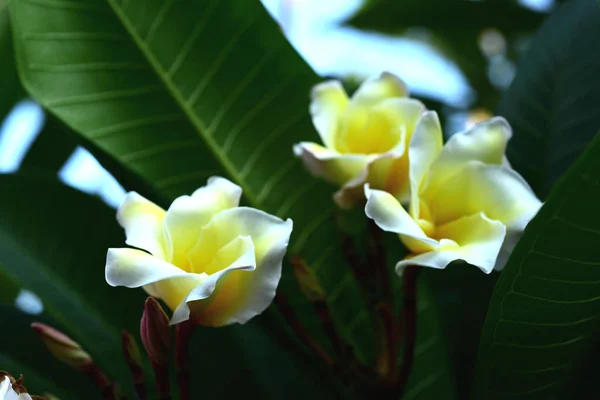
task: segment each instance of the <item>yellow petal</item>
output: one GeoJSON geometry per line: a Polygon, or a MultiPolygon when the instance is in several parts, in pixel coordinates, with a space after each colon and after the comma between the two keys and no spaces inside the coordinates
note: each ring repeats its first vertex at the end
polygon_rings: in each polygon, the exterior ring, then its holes
{"type": "Polygon", "coordinates": [[[349,100],[347,95],[339,81],[332,80],[316,85],[311,92],[311,98],[310,111],[314,125],[322,140],[326,147],[333,149],[335,146],[336,137],[339,127],[340,119],[342,114],[348,105],[349,100]]]}
{"type": "Polygon", "coordinates": [[[502,165],[505,159],[504,155],[506,150],[506,145],[512,134],[510,126],[504,118],[497,117],[488,121],[480,123],[468,130],[464,132],[457,133],[450,138],[442,150],[439,156],[431,167],[431,180],[430,185],[435,187],[439,184],[444,182],[459,171],[466,162],[473,161],[479,161],[485,164],[493,164],[502,165]]]}
{"type": "Polygon", "coordinates": [[[165,229],[167,237],[167,249],[166,260],[185,270],[189,270],[187,263],[187,256],[198,240],[201,230],[211,219],[214,215],[223,210],[235,207],[239,204],[242,191],[240,187],[226,179],[218,177],[213,177],[208,180],[207,185],[198,189],[190,196],[181,196],[173,202],[166,213],[165,222],[165,229]]]}
{"type": "Polygon", "coordinates": [[[351,103],[355,105],[366,106],[372,106],[386,99],[398,97],[405,97],[408,95],[408,91],[404,82],[397,76],[388,72],[384,72],[378,76],[371,77],[363,82],[359,88],[352,97],[351,103]]]}
{"type": "Polygon", "coordinates": [[[204,326],[221,326],[237,322],[244,323],[256,314],[243,314],[239,312],[240,308],[245,311],[249,308],[247,304],[238,304],[246,302],[246,293],[242,291],[244,280],[251,279],[251,275],[246,275],[256,269],[255,251],[252,240],[249,236],[238,236],[217,251],[207,269],[215,271],[191,290],[187,296],[181,302],[175,311],[171,323],[175,324],[191,318],[195,322],[204,326]],[[242,318],[247,315],[247,319],[242,318]]]}
{"type": "Polygon", "coordinates": [[[165,211],[157,205],[135,192],[129,192],[117,210],[117,219],[120,225],[125,229],[126,235],[126,243],[131,246],[143,249],[160,258],[165,258],[166,246],[163,227],[163,221],[165,217],[165,211]]]}
{"type": "Polygon", "coordinates": [[[419,194],[432,165],[442,150],[443,143],[443,139],[441,127],[437,113],[433,111],[427,111],[420,119],[416,127],[408,148],[409,174],[411,197],[410,208],[409,210],[412,217],[417,219],[421,216],[420,207],[419,194]]]}
{"type": "MultiPolygon", "coordinates": [[[[203,230],[196,246],[190,253],[190,262],[195,272],[205,272],[211,276],[243,267],[248,267],[247,263],[232,259],[242,251],[229,250],[219,256],[219,251],[240,237],[251,237],[257,269],[251,272],[241,271],[233,271],[224,279],[209,306],[198,305],[206,311],[200,314],[200,323],[216,326],[237,322],[242,323],[262,312],[272,302],[281,274],[282,261],[285,254],[292,228],[292,220],[285,221],[258,210],[244,207],[240,207],[223,211],[215,216],[203,230]]],[[[250,256],[246,254],[243,259],[248,260],[250,256]]]]}
{"type": "Polygon", "coordinates": [[[367,174],[365,170],[369,162],[373,157],[364,155],[346,154],[340,154],[313,143],[303,142],[294,146],[294,151],[295,155],[301,158],[308,169],[315,175],[323,178],[329,182],[341,186],[363,173],[367,174]]]}
{"type": "Polygon", "coordinates": [[[409,265],[416,265],[433,268],[442,269],[454,260],[463,260],[487,273],[492,271],[504,240],[506,229],[501,222],[489,219],[482,213],[470,215],[436,228],[436,236],[441,238],[440,245],[436,250],[415,255],[399,262],[396,266],[396,272],[401,275],[404,268],[409,265]]]}
{"type": "Polygon", "coordinates": [[[414,240],[415,243],[429,247],[439,245],[436,240],[428,237],[419,224],[409,215],[396,198],[384,191],[371,189],[365,184],[365,195],[367,199],[365,210],[366,215],[374,221],[382,230],[395,233],[414,240]]]}
{"type": "Polygon", "coordinates": [[[525,227],[541,207],[541,203],[529,186],[520,175],[513,170],[499,165],[486,165],[476,160],[463,165],[461,170],[450,179],[440,185],[437,192],[428,194],[427,201],[436,223],[441,224],[457,219],[463,216],[480,212],[484,212],[487,217],[500,221],[505,224],[510,231],[523,231],[525,227]]]}

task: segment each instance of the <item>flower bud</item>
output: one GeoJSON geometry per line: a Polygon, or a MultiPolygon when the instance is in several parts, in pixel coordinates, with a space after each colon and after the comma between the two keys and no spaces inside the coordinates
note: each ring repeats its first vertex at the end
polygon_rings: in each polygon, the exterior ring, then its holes
{"type": "Polygon", "coordinates": [[[140,328],[142,341],[152,364],[158,366],[163,366],[168,365],[169,361],[170,339],[169,319],[157,300],[152,297],[148,297],[145,303],[140,328]]]}
{"type": "Polygon", "coordinates": [[[318,280],[304,262],[298,258],[295,258],[291,261],[296,279],[303,293],[310,302],[314,303],[324,301],[326,296],[324,291],[318,280]]]}
{"type": "Polygon", "coordinates": [[[78,369],[91,365],[93,361],[90,355],[82,349],[80,345],[61,332],[51,327],[41,323],[32,323],[31,326],[40,337],[47,348],[52,354],[56,358],[66,364],[78,369]]]}

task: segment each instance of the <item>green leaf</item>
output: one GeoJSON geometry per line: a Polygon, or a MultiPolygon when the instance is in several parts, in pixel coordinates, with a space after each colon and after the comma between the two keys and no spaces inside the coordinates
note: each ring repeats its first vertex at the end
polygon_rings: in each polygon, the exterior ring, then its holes
{"type": "MultiPolygon", "coordinates": [[[[86,145],[96,148],[115,164],[136,174],[159,195],[150,197],[164,206],[175,197],[201,187],[211,175],[225,175],[242,186],[246,203],[295,222],[289,254],[303,256],[325,287],[337,324],[359,358],[370,362],[373,358],[373,337],[368,314],[354,278],[340,253],[340,236],[333,222],[332,189],[309,175],[292,154],[292,144],[302,141],[319,141],[308,114],[308,92],[318,79],[286,41],[275,23],[257,2],[221,1],[181,1],[153,2],[137,8],[132,1],[22,0],[11,4],[11,16],[15,22],[17,58],[22,80],[28,91],[48,109],[85,138],[86,145]]],[[[297,290],[290,270],[286,266],[282,283],[301,319],[315,335],[320,332],[313,311],[297,290]]],[[[443,360],[443,346],[435,345],[436,357],[443,360]]],[[[446,365],[441,362],[435,366],[443,371],[446,365]]]]}
{"type": "Polygon", "coordinates": [[[20,290],[19,285],[8,275],[3,272],[2,266],[0,266],[0,305],[7,304],[13,304],[20,290]]]}
{"type": "Polygon", "coordinates": [[[121,245],[124,239],[122,229],[115,223],[115,212],[98,200],[62,185],[56,181],[16,175],[0,175],[0,267],[20,285],[36,293],[42,300],[46,312],[65,329],[66,333],[79,342],[110,375],[125,383],[129,376],[120,351],[120,331],[123,327],[134,334],[138,332],[144,298],[143,293],[122,288],[112,288],[104,281],[104,271],[106,248],[121,245]]]}
{"type": "Polygon", "coordinates": [[[597,251],[600,234],[600,209],[596,206],[600,187],[600,136],[598,134],[587,150],[553,189],[547,201],[528,227],[501,275],[493,295],[481,340],[476,387],[473,399],[556,399],[570,372],[584,353],[600,320],[600,256],[597,251]]]}
{"type": "Polygon", "coordinates": [[[447,31],[459,31],[478,32],[489,27],[494,27],[503,31],[528,31],[536,28],[543,18],[542,14],[533,11],[522,6],[515,0],[503,1],[493,0],[481,1],[449,0],[405,0],[401,1],[387,0],[369,0],[359,12],[350,19],[349,23],[359,28],[390,32],[397,32],[410,27],[421,27],[447,31]]]}
{"type": "Polygon", "coordinates": [[[529,51],[522,59],[515,79],[500,105],[498,114],[506,117],[513,127],[514,137],[509,143],[507,155],[514,168],[522,174],[541,198],[546,198],[557,179],[562,175],[585,148],[600,126],[600,101],[597,95],[600,91],[600,54],[590,50],[597,47],[596,39],[600,34],[600,26],[597,22],[600,17],[600,3],[593,1],[569,1],[559,7],[540,30],[530,45],[529,51]]]}
{"type": "MultiPolygon", "coordinates": [[[[329,291],[340,326],[365,327],[367,320],[353,276],[342,265],[335,228],[331,223],[331,189],[308,175],[291,150],[293,143],[303,140],[318,140],[307,113],[309,89],[318,79],[287,43],[264,9],[256,3],[180,1],[150,4],[142,9],[126,2],[33,0],[15,2],[10,7],[15,26],[18,59],[23,83],[33,96],[94,145],[143,178],[168,199],[193,191],[213,175],[227,175],[243,187],[246,200],[252,205],[284,217],[291,217],[295,223],[291,253],[302,253],[329,291]]],[[[345,333],[360,356],[368,357],[371,342],[368,336],[355,337],[350,330],[345,333]]]]}
{"type": "Polygon", "coordinates": [[[50,393],[62,399],[83,399],[98,400],[102,398],[95,388],[91,380],[84,378],[81,374],[53,358],[34,332],[30,328],[31,322],[41,322],[54,326],[58,325],[45,315],[35,316],[27,315],[10,306],[0,306],[0,342],[4,344],[0,350],[0,369],[8,372],[16,378],[23,374],[25,385],[30,393],[40,395],[50,393]]]}
{"type": "Polygon", "coordinates": [[[0,86],[1,90],[0,95],[0,124],[6,116],[17,102],[25,95],[24,91],[18,79],[17,70],[15,63],[13,46],[12,41],[11,29],[8,12],[0,3],[0,86]]]}

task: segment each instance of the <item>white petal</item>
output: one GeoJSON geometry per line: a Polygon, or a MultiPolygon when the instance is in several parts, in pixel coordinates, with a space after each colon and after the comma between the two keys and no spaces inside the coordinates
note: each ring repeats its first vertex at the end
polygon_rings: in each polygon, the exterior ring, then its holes
{"type": "MultiPolygon", "coordinates": [[[[239,236],[249,236],[252,240],[256,262],[256,270],[251,273],[234,273],[225,280],[218,295],[228,299],[228,301],[219,300],[220,315],[226,317],[228,321],[219,320],[218,324],[235,322],[242,323],[265,310],[273,300],[277,286],[281,276],[282,261],[286,251],[292,229],[292,220],[285,221],[256,209],[242,207],[223,211],[215,216],[203,230],[197,245],[190,253],[190,262],[196,272],[205,272],[211,275],[225,269],[223,265],[212,263],[217,256],[217,251],[239,236]],[[219,265],[221,270],[215,270],[219,265]]],[[[214,310],[215,316],[219,314],[214,310]]]]}
{"type": "Polygon", "coordinates": [[[409,265],[416,265],[440,269],[446,268],[449,263],[455,260],[462,260],[477,267],[486,273],[490,273],[493,269],[505,236],[506,228],[501,222],[489,219],[482,213],[467,216],[437,228],[436,236],[447,239],[440,240],[441,245],[439,250],[420,254],[401,261],[396,266],[396,272],[401,275],[404,268],[409,265]]]}
{"type": "Polygon", "coordinates": [[[25,393],[19,395],[13,388],[9,377],[5,376],[3,381],[0,384],[0,400],[32,400],[29,394],[25,393]]]}
{"type": "Polygon", "coordinates": [[[207,185],[196,190],[192,195],[192,197],[200,202],[200,204],[210,205],[212,207],[223,209],[232,208],[238,206],[242,195],[242,188],[229,180],[222,177],[215,176],[208,178],[207,185]]]}
{"type": "Polygon", "coordinates": [[[333,184],[341,186],[360,175],[364,172],[366,178],[366,168],[370,160],[375,158],[367,155],[349,154],[341,154],[318,145],[314,143],[303,142],[294,146],[294,151],[295,155],[301,157],[305,165],[311,173],[324,179],[333,184]]]}
{"type": "Polygon", "coordinates": [[[419,218],[419,192],[428,173],[434,161],[439,155],[443,145],[443,137],[441,127],[437,113],[433,111],[429,111],[423,114],[416,127],[408,148],[409,166],[409,174],[411,197],[410,214],[415,218],[419,218]]]}
{"type": "Polygon", "coordinates": [[[165,254],[165,241],[163,227],[163,221],[165,217],[165,212],[162,208],[135,192],[129,192],[119,207],[117,213],[117,219],[120,225],[125,229],[126,235],[126,243],[131,246],[137,247],[143,249],[160,258],[164,258],[165,254]]]}
{"type": "Polygon", "coordinates": [[[506,236],[499,255],[494,267],[494,270],[501,271],[505,266],[516,245],[520,239],[522,235],[520,232],[507,232],[506,236]]]}
{"type": "Polygon", "coordinates": [[[172,278],[189,276],[189,273],[165,261],[139,250],[126,248],[110,248],[107,253],[107,257],[105,275],[107,283],[112,286],[124,286],[130,288],[135,288],[172,278]]]}
{"type": "Polygon", "coordinates": [[[365,207],[365,212],[368,217],[374,220],[377,225],[384,231],[392,232],[418,240],[420,242],[433,246],[437,246],[438,242],[428,237],[414,219],[409,215],[396,198],[384,191],[371,189],[365,184],[365,195],[367,199],[367,203],[365,207]]]}
{"type": "Polygon", "coordinates": [[[467,131],[458,133],[450,137],[434,164],[431,167],[432,185],[436,185],[445,181],[458,172],[466,162],[473,161],[479,161],[485,164],[493,164],[500,165],[505,163],[505,154],[507,143],[512,135],[511,127],[505,119],[501,117],[496,117],[488,121],[477,124],[467,131]]]}
{"type": "Polygon", "coordinates": [[[509,231],[523,231],[525,227],[541,207],[541,203],[529,186],[520,175],[513,170],[499,165],[487,165],[477,161],[472,161],[464,166],[462,170],[450,179],[442,184],[435,193],[427,194],[427,201],[437,223],[443,223],[454,220],[462,216],[482,212],[489,218],[501,221],[506,225],[509,231]]]}
{"type": "Polygon", "coordinates": [[[354,104],[362,106],[372,106],[388,98],[405,97],[408,95],[408,90],[404,82],[398,77],[388,72],[384,72],[378,76],[371,77],[362,83],[358,90],[353,94],[351,101],[354,104]]]}
{"type": "Polygon", "coordinates": [[[349,99],[342,85],[339,81],[332,80],[317,85],[312,89],[311,94],[310,112],[314,125],[326,147],[331,148],[335,148],[335,138],[338,131],[341,115],[348,105],[349,99]]]}
{"type": "Polygon", "coordinates": [[[138,250],[125,248],[117,249],[113,248],[108,250],[105,274],[107,283],[113,286],[123,286],[131,288],[143,287],[150,295],[164,300],[171,309],[175,309],[181,301],[200,282],[206,278],[206,274],[199,274],[189,273],[169,263],[138,250]]]}
{"type": "Polygon", "coordinates": [[[226,282],[229,274],[236,270],[249,272],[256,269],[255,253],[252,239],[248,236],[239,236],[217,252],[217,259],[220,253],[228,253],[233,246],[236,252],[240,250],[238,258],[225,268],[211,274],[196,286],[177,307],[171,319],[171,325],[190,319],[191,307],[194,311],[195,322],[205,326],[221,326],[237,322],[236,315],[230,310],[232,303],[243,293],[226,293],[225,307],[221,304],[213,305],[219,302],[218,295],[223,291],[227,291],[231,289],[226,287],[226,282]],[[207,300],[201,303],[191,304],[202,300],[207,300]],[[211,313],[211,307],[216,310],[211,313]]]}

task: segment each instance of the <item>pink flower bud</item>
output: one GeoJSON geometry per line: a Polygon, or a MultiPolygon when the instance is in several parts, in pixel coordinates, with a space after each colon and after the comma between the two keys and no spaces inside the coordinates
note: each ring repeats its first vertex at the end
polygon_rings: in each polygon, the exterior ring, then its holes
{"type": "Polygon", "coordinates": [[[169,361],[170,339],[170,334],[169,319],[157,300],[152,297],[148,297],[145,303],[143,315],[141,321],[140,330],[142,341],[152,364],[159,366],[163,366],[168,365],[169,361]]]}
{"type": "Polygon", "coordinates": [[[40,337],[47,348],[52,354],[56,358],[66,364],[79,369],[91,365],[93,361],[90,355],[81,348],[81,346],[63,333],[51,327],[41,323],[32,323],[31,326],[40,337]]]}

